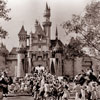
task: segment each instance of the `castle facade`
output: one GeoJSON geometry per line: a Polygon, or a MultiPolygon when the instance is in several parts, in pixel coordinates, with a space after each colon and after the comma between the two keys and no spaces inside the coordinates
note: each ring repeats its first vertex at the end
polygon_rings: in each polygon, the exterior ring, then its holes
{"type": "MultiPolygon", "coordinates": [[[[70,59],[66,59],[65,56],[65,46],[62,42],[62,41],[58,39],[58,29],[56,28],[55,34],[55,38],[53,41],[51,38],[51,31],[52,23],[50,19],[51,15],[50,8],[47,3],[46,6],[44,14],[44,21],[41,25],[37,19],[35,22],[35,28],[34,32],[31,32],[28,34],[24,27],[24,25],[22,25],[21,29],[18,34],[19,42],[19,47],[14,47],[11,51],[7,56],[3,56],[4,60],[7,63],[4,63],[4,67],[5,65],[7,70],[8,67],[10,75],[10,76],[17,77],[23,77],[28,73],[32,73],[37,67],[41,67],[45,69],[49,72],[54,75],[60,76],[65,75],[74,76],[79,73],[82,71],[80,70],[84,70],[90,67],[91,66],[91,62],[92,60],[88,57],[75,57],[75,59],[74,60],[70,59]]],[[[70,44],[74,43],[74,40],[70,41],[73,42],[70,44]]],[[[0,57],[2,56],[1,54],[0,57]]],[[[97,66],[96,64],[95,66],[97,66]]]]}

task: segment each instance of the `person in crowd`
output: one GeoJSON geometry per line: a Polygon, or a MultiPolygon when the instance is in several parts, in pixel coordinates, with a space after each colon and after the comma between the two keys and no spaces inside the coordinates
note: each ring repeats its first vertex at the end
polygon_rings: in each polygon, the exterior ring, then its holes
{"type": "Polygon", "coordinates": [[[97,96],[96,87],[97,84],[95,83],[96,82],[92,83],[92,93],[91,91],[92,95],[92,100],[97,100],[97,96]]]}
{"type": "Polygon", "coordinates": [[[63,89],[63,85],[61,81],[59,82],[58,91],[58,100],[62,100],[61,99],[64,93],[63,89]]]}
{"type": "Polygon", "coordinates": [[[97,100],[99,100],[100,98],[100,84],[97,84],[96,89],[97,96],[97,100]]]}
{"type": "Polygon", "coordinates": [[[12,84],[8,85],[8,94],[13,94],[14,93],[14,89],[15,85],[13,82],[12,84]]]}
{"type": "Polygon", "coordinates": [[[81,85],[81,93],[82,95],[81,100],[86,100],[85,93],[86,88],[84,84],[82,87],[81,85]]]}
{"type": "Polygon", "coordinates": [[[24,80],[21,80],[20,88],[20,92],[24,92],[24,88],[25,84],[24,80]]]}
{"type": "Polygon", "coordinates": [[[32,94],[33,86],[33,78],[31,78],[30,81],[29,86],[30,84],[30,91],[32,94]]]}
{"type": "Polygon", "coordinates": [[[64,91],[62,98],[62,100],[68,100],[70,96],[69,95],[68,86],[66,84],[63,91],[64,91]]]}
{"type": "Polygon", "coordinates": [[[0,100],[3,100],[3,79],[1,73],[0,74],[0,100]]]}
{"type": "Polygon", "coordinates": [[[75,92],[76,92],[75,96],[75,100],[81,100],[82,96],[81,91],[81,85],[76,83],[75,87],[74,88],[75,92]]]}
{"type": "Polygon", "coordinates": [[[92,100],[92,96],[91,91],[92,93],[92,87],[91,83],[87,83],[86,89],[87,87],[86,92],[86,99],[88,100],[92,100]]]}
{"type": "Polygon", "coordinates": [[[35,96],[34,98],[38,99],[39,95],[39,92],[40,86],[39,82],[36,82],[35,93],[34,97],[35,96]]]}
{"type": "Polygon", "coordinates": [[[44,93],[45,98],[48,98],[49,97],[50,87],[49,82],[47,80],[44,85],[44,87],[45,95],[44,93]]]}
{"type": "Polygon", "coordinates": [[[17,81],[14,85],[13,89],[14,91],[14,93],[19,93],[20,89],[20,86],[18,82],[17,81]]]}

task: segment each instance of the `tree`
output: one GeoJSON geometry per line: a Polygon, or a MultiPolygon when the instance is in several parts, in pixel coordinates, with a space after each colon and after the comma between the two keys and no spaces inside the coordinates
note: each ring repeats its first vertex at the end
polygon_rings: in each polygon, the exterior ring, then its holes
{"type": "Polygon", "coordinates": [[[74,59],[76,57],[80,57],[84,55],[84,52],[82,50],[82,46],[80,45],[82,45],[80,41],[76,38],[75,40],[74,37],[72,37],[68,45],[65,46],[66,50],[65,48],[65,53],[63,53],[67,55],[65,56],[67,60],[68,59],[74,59]]]}
{"type": "MultiPolygon", "coordinates": [[[[8,14],[11,9],[7,9],[6,4],[7,6],[7,2],[4,0],[0,0],[0,18],[4,19],[5,21],[9,21],[11,19],[8,15],[8,14]]],[[[4,40],[7,35],[7,31],[2,28],[2,26],[0,26],[0,37],[1,39],[4,38],[4,40]]]]}
{"type": "Polygon", "coordinates": [[[97,51],[99,54],[100,50],[100,1],[96,2],[91,2],[91,4],[90,4],[85,7],[85,12],[83,16],[79,15],[75,15],[75,13],[72,17],[72,19],[67,21],[62,24],[62,26],[65,31],[67,35],[73,32],[76,34],[77,34],[78,39],[81,43],[82,49],[85,47],[86,47],[92,50],[93,52],[91,53],[94,53],[94,57],[96,57],[97,51]]]}

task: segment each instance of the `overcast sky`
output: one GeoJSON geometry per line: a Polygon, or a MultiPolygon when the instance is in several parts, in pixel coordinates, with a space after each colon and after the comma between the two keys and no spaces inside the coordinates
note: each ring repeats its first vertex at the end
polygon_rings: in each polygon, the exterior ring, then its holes
{"type": "Polygon", "coordinates": [[[43,15],[45,8],[46,2],[47,2],[51,9],[51,22],[52,20],[51,35],[52,39],[56,38],[55,37],[55,33],[56,27],[57,25],[58,27],[59,38],[65,43],[66,43],[68,39],[63,30],[60,24],[67,20],[69,20],[71,18],[72,14],[82,14],[84,11],[86,5],[90,3],[91,0],[7,0],[8,2],[7,4],[8,8],[11,8],[9,15],[12,19],[8,22],[2,21],[4,20],[0,20],[0,25],[1,25],[7,30],[9,35],[8,36],[5,42],[5,45],[6,43],[8,49],[11,50],[12,47],[14,47],[18,46],[18,33],[20,30],[22,25],[24,25],[27,32],[33,31],[34,33],[34,25],[36,18],[42,24],[43,20],[44,22],[43,15]]]}

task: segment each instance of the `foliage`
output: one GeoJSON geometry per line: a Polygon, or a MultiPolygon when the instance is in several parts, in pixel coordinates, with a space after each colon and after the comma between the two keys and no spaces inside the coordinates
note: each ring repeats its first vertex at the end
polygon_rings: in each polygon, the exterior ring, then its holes
{"type": "Polygon", "coordinates": [[[74,32],[74,33],[78,35],[78,38],[82,45],[82,47],[87,47],[98,51],[99,53],[100,51],[100,1],[96,2],[91,2],[91,4],[87,5],[85,9],[85,12],[83,16],[79,15],[73,15],[71,20],[69,20],[63,23],[62,26],[64,29],[67,35],[74,32]]]}
{"type": "MultiPolygon", "coordinates": [[[[2,0],[0,0],[0,18],[4,19],[5,21],[9,21],[11,19],[8,15],[8,14],[11,9],[7,9],[6,6],[7,5],[6,1],[2,0]]],[[[0,36],[1,38],[5,38],[7,35],[7,31],[5,31],[1,26],[0,28],[0,36]]]]}
{"type": "Polygon", "coordinates": [[[80,49],[82,49],[82,45],[80,41],[78,39],[74,39],[72,36],[70,43],[64,47],[67,48],[65,50],[66,58],[69,59],[74,59],[76,57],[80,57],[84,55],[83,51],[80,49]]]}

